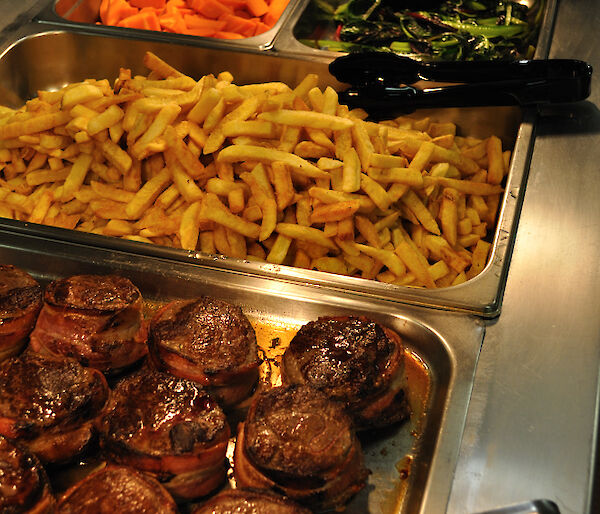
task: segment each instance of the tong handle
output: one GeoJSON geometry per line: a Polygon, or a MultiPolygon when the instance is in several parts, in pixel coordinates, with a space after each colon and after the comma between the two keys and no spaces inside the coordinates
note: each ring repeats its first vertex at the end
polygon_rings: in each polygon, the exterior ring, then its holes
{"type": "Polygon", "coordinates": [[[455,61],[421,62],[392,53],[378,52],[362,52],[342,56],[331,62],[329,68],[330,73],[340,81],[358,87],[375,83],[385,85],[413,84],[419,80],[458,83],[470,83],[491,82],[512,79],[542,79],[551,80],[558,79],[587,80],[591,75],[591,67],[583,61],[567,59],[501,61],[455,61]]]}

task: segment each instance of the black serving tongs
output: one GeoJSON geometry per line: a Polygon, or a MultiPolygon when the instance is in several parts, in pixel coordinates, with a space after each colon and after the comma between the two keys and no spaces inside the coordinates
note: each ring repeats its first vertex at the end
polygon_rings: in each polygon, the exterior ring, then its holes
{"type": "Polygon", "coordinates": [[[590,95],[592,67],[583,61],[565,59],[505,61],[433,62],[421,62],[391,53],[378,52],[351,53],[336,59],[329,66],[330,73],[339,81],[350,84],[350,88],[340,93],[340,101],[352,108],[362,107],[374,117],[383,118],[411,112],[418,108],[511,105],[529,106],[552,103],[565,103],[583,100],[590,95]],[[431,81],[457,84],[438,87],[418,88],[412,85],[420,81],[431,81]]]}

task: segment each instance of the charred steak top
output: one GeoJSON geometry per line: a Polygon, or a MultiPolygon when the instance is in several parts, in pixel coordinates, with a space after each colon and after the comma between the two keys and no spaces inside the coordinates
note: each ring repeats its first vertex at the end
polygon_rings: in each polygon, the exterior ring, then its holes
{"type": "Polygon", "coordinates": [[[101,311],[101,312],[122,310],[139,299],[141,295],[138,289],[129,279],[116,275],[78,275],[52,282],[46,289],[44,299],[48,303],[55,306],[69,308],[101,311]]]}
{"type": "Polygon", "coordinates": [[[114,390],[109,407],[99,422],[99,430],[104,440],[127,449],[131,452],[160,457],[167,455],[181,455],[192,451],[197,444],[210,443],[219,439],[229,432],[226,418],[222,410],[201,386],[191,381],[179,378],[154,370],[144,368],[134,374],[119,381],[114,390]]]}
{"type": "Polygon", "coordinates": [[[29,274],[12,265],[0,265],[0,326],[4,322],[23,315],[31,311],[37,310],[41,307],[42,299],[42,288],[29,274]]]}
{"type": "Polygon", "coordinates": [[[21,435],[27,438],[36,436],[46,429],[59,429],[71,427],[96,416],[108,399],[108,387],[104,378],[100,372],[83,366],[73,359],[58,359],[46,357],[28,351],[18,357],[11,358],[0,364],[0,418],[8,418],[16,421],[14,428],[21,435]]]}
{"type": "Polygon", "coordinates": [[[36,457],[31,453],[18,444],[0,435],[0,511],[4,514],[14,514],[28,511],[42,499],[45,494],[49,494],[49,485],[44,469],[36,457]]]}
{"type": "Polygon", "coordinates": [[[355,436],[351,428],[351,420],[345,413],[342,405],[329,399],[325,394],[311,387],[293,385],[288,387],[278,387],[260,394],[251,406],[244,428],[245,449],[254,464],[267,473],[311,477],[323,475],[329,470],[342,463],[356,442],[355,436]]]}
{"type": "Polygon", "coordinates": [[[111,465],[88,476],[73,486],[60,498],[56,510],[56,514],[103,514],[109,512],[128,514],[165,514],[176,513],[177,509],[175,501],[157,480],[128,467],[111,465]]]}
{"type": "Polygon", "coordinates": [[[321,318],[303,325],[292,340],[283,357],[284,370],[293,382],[305,382],[319,389],[327,391],[328,395],[338,400],[352,403],[376,392],[385,384],[385,376],[389,366],[392,354],[398,350],[380,325],[375,322],[360,318],[349,317],[345,318],[321,318]],[[292,376],[297,369],[301,377],[292,376]]]}
{"type": "Polygon", "coordinates": [[[222,492],[204,504],[194,509],[191,514],[302,514],[310,514],[309,510],[282,496],[266,491],[262,491],[246,489],[233,489],[222,492]]]}
{"type": "Polygon", "coordinates": [[[234,369],[245,364],[257,362],[256,336],[252,326],[240,308],[222,300],[206,297],[202,297],[198,299],[172,302],[159,311],[151,322],[149,339],[150,347],[159,346],[201,366],[205,374],[234,369]]]}

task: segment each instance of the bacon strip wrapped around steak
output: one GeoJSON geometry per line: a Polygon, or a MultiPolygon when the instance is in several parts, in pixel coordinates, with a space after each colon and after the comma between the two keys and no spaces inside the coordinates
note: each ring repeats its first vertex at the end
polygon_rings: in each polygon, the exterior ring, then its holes
{"type": "Polygon", "coordinates": [[[165,370],[174,375],[198,382],[226,409],[240,403],[251,395],[258,379],[258,370],[259,364],[256,337],[253,327],[240,308],[223,301],[207,297],[201,297],[193,300],[173,301],[158,311],[151,321],[148,342],[153,361],[159,369],[165,370]]]}
{"type": "Polygon", "coordinates": [[[124,514],[174,514],[178,512],[177,505],[166,489],[155,479],[132,468],[123,466],[108,465],[104,468],[89,475],[68,489],[60,498],[55,510],[56,514],[103,514],[107,513],[124,514]]]}
{"type": "Polygon", "coordinates": [[[23,446],[0,435],[0,511],[4,514],[44,514],[50,512],[54,502],[46,473],[38,459],[23,446]]]}
{"type": "Polygon", "coordinates": [[[21,269],[11,265],[0,265],[0,361],[13,355],[18,354],[27,343],[27,338],[35,325],[38,314],[42,306],[42,288],[35,279],[21,269]]]}
{"type": "Polygon", "coordinates": [[[278,387],[261,393],[254,399],[245,422],[240,424],[234,455],[234,476],[239,487],[274,490],[316,511],[342,508],[348,500],[364,487],[368,473],[364,465],[362,451],[348,415],[344,412],[343,405],[330,399],[323,393],[311,387],[294,385],[286,387],[278,387]]]}
{"type": "Polygon", "coordinates": [[[307,384],[324,392],[332,398],[344,403],[358,430],[387,426],[407,419],[411,413],[405,392],[406,382],[404,366],[404,348],[400,336],[395,332],[363,317],[324,317],[302,326],[290,343],[283,356],[282,363],[282,380],[284,384],[307,384]]]}
{"type": "Polygon", "coordinates": [[[115,275],[78,275],[52,282],[46,289],[44,296],[44,305],[40,313],[35,327],[30,337],[31,347],[36,352],[53,355],[63,355],[73,357],[85,365],[99,369],[105,373],[116,373],[138,361],[147,354],[147,327],[142,314],[143,302],[141,294],[137,287],[126,278],[115,275]]]}
{"type": "Polygon", "coordinates": [[[199,384],[145,367],[116,383],[110,402],[98,423],[101,447],[107,459],[116,463],[130,466],[155,476],[177,500],[189,500],[209,494],[225,480],[225,457],[230,431],[225,415],[220,407],[199,384]]]}
{"type": "Polygon", "coordinates": [[[45,463],[54,463],[68,461],[88,447],[94,435],[93,420],[98,416],[105,405],[109,396],[109,389],[105,378],[102,373],[95,369],[84,367],[75,359],[43,356],[27,350],[18,357],[9,358],[0,364],[0,434],[22,442],[45,463]]]}
{"type": "Polygon", "coordinates": [[[269,491],[262,491],[246,489],[232,489],[220,493],[203,504],[194,508],[191,514],[302,514],[310,514],[311,511],[302,507],[298,504],[285,497],[281,496],[269,491]]]}

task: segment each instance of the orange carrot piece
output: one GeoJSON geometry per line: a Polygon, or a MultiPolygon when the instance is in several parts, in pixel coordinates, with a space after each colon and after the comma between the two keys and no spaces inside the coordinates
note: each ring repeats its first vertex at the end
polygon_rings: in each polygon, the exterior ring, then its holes
{"type": "Polygon", "coordinates": [[[221,2],[222,3],[226,5],[235,11],[236,10],[245,10],[247,5],[247,1],[245,0],[220,0],[221,2]]]}
{"type": "Polygon", "coordinates": [[[176,10],[171,13],[159,16],[159,22],[161,27],[166,30],[171,32],[178,33],[184,33],[187,29],[186,25],[182,16],[176,10]]]}
{"type": "Polygon", "coordinates": [[[226,22],[226,26],[224,30],[227,32],[234,32],[240,34],[245,37],[249,37],[253,36],[256,29],[256,21],[249,19],[242,18],[234,15],[229,14],[222,17],[220,19],[226,22]]]}
{"type": "Polygon", "coordinates": [[[102,0],[102,1],[99,8],[99,15],[100,19],[103,24],[107,24],[107,15],[110,6],[111,0],[102,0]]]}
{"type": "Polygon", "coordinates": [[[247,0],[247,7],[250,12],[253,16],[259,17],[264,15],[269,11],[269,7],[264,0],[247,0]]]}
{"type": "Polygon", "coordinates": [[[193,15],[185,14],[183,17],[186,25],[188,29],[195,30],[212,30],[213,33],[217,31],[224,30],[226,25],[226,21],[222,20],[215,20],[201,17],[197,15],[193,15]]]}
{"type": "Polygon", "coordinates": [[[199,13],[203,15],[208,18],[217,19],[221,16],[225,14],[231,14],[234,12],[231,8],[217,0],[195,0],[191,3],[191,7],[199,13]]]}
{"type": "Polygon", "coordinates": [[[129,0],[130,5],[137,7],[141,9],[143,8],[150,7],[160,9],[164,8],[166,4],[166,0],[129,0]]]}
{"type": "Polygon", "coordinates": [[[267,14],[263,18],[264,23],[271,27],[278,21],[288,4],[289,0],[271,0],[267,14]]]}
{"type": "Polygon", "coordinates": [[[212,29],[208,28],[199,28],[195,29],[187,28],[184,33],[184,34],[193,36],[204,37],[214,37],[216,31],[212,29]]]}
{"type": "Polygon", "coordinates": [[[122,19],[138,13],[138,9],[132,6],[125,0],[113,0],[109,3],[109,7],[107,11],[107,16],[106,25],[115,25],[122,19]]]}
{"type": "Polygon", "coordinates": [[[224,39],[243,39],[242,35],[237,33],[225,31],[219,31],[215,33],[214,37],[224,39]]]}
{"type": "Polygon", "coordinates": [[[264,23],[259,21],[260,22],[257,22],[255,31],[253,35],[256,36],[261,34],[269,30],[270,30],[271,27],[270,27],[264,23]]]}
{"type": "Polygon", "coordinates": [[[123,19],[118,23],[118,26],[147,30],[160,30],[161,28],[158,18],[155,12],[140,12],[138,13],[123,19]]]}

